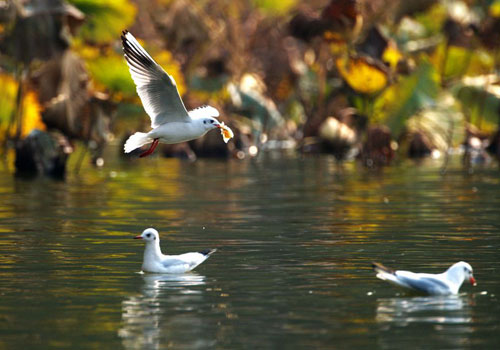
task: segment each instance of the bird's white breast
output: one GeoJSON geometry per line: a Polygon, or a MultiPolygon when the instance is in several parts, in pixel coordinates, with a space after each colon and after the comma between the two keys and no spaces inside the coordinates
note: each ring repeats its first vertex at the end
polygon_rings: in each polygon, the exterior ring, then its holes
{"type": "Polygon", "coordinates": [[[188,123],[178,122],[173,122],[169,123],[165,123],[150,131],[148,135],[153,138],[159,138],[161,142],[171,144],[188,141],[195,139],[205,134],[206,130],[197,123],[193,122],[188,123]]]}

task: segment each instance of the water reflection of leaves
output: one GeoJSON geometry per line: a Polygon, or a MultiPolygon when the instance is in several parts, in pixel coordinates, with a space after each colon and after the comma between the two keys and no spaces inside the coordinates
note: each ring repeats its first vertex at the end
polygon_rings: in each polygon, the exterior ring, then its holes
{"type": "MultiPolygon", "coordinates": [[[[159,174],[138,167],[131,169],[127,174],[122,177],[117,177],[112,181],[106,182],[106,188],[114,195],[109,199],[109,204],[102,210],[101,215],[105,217],[114,217],[128,215],[131,207],[135,207],[139,203],[146,213],[150,214],[153,212],[164,219],[173,220],[183,216],[182,211],[176,208],[166,208],[163,204],[158,204],[158,200],[175,201],[182,197],[185,191],[181,181],[179,180],[181,165],[179,160],[172,159],[168,159],[161,162],[168,170],[168,174],[163,173],[159,174]],[[161,180],[161,185],[157,184],[161,180]]],[[[145,214],[141,211],[136,211],[137,215],[145,214]]]]}

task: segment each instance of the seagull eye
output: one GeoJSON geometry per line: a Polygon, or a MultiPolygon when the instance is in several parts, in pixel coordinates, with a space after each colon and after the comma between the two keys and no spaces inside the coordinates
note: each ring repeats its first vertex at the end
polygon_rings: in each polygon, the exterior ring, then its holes
{"type": "Polygon", "coordinates": [[[205,124],[208,122],[205,120],[202,122],[205,124]]]}
{"type": "Polygon", "coordinates": [[[147,234],[146,237],[149,237],[147,238],[151,237],[151,234],[147,234]]]}

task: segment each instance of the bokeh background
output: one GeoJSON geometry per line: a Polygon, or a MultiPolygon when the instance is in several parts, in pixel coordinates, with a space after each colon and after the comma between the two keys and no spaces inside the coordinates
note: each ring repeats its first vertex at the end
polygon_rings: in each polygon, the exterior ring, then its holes
{"type": "Polygon", "coordinates": [[[0,349],[437,349],[497,349],[500,342],[500,179],[498,171],[500,0],[395,0],[70,0],[0,0],[0,183],[0,349]],[[149,130],[150,121],[142,107],[123,57],[120,36],[125,28],[134,34],[158,63],[174,77],[188,109],[208,104],[220,109],[221,119],[235,131],[235,137],[225,145],[219,132],[212,131],[200,139],[176,145],[161,145],[151,157],[138,159],[138,152],[124,156],[122,143],[132,132],[149,130]],[[413,297],[377,279],[371,267],[372,260],[403,270],[439,273],[461,259],[472,265],[478,286],[463,285],[459,295],[443,297],[413,297]],[[173,276],[140,274],[144,244],[131,239],[148,227],[159,229],[163,253],[176,254],[217,247],[218,252],[191,273],[173,276]]]}
{"type": "Polygon", "coordinates": [[[264,149],[289,149],[307,153],[330,153],[340,160],[358,158],[368,167],[391,164],[395,159],[430,156],[447,160],[449,153],[460,152],[466,162],[490,160],[491,156],[498,157],[500,96],[499,78],[500,0],[453,1],[449,0],[322,0],[308,1],[286,0],[208,1],[170,0],[143,1],[139,0],[12,0],[0,2],[0,144],[17,174],[64,176],[67,158],[81,148],[76,164],[104,164],[103,152],[108,144],[120,144],[134,130],[149,130],[149,119],[143,110],[122,55],[120,33],[126,28],[137,37],[160,65],[174,76],[188,109],[209,103],[221,111],[221,119],[235,130],[236,138],[226,146],[217,133],[209,133],[204,139],[173,146],[162,146],[161,155],[193,159],[206,156],[246,158],[255,156],[264,149]]]}

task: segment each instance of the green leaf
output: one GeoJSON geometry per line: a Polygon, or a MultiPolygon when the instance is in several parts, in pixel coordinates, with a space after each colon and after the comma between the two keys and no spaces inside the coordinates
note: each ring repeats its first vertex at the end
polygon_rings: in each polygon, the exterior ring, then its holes
{"type": "Polygon", "coordinates": [[[496,80],[496,76],[490,76],[484,75],[471,78],[464,78],[460,83],[455,85],[451,90],[452,92],[461,103],[464,112],[470,119],[470,123],[483,130],[495,130],[500,121],[499,119],[500,101],[500,90],[498,86],[492,83],[496,80]]]}
{"type": "Polygon", "coordinates": [[[68,0],[86,15],[86,21],[80,30],[80,36],[88,41],[98,43],[105,43],[116,39],[120,36],[121,32],[133,23],[135,18],[136,10],[135,6],[128,0],[68,0]]]}
{"type": "Polygon", "coordinates": [[[495,0],[490,6],[488,11],[491,16],[495,18],[499,18],[500,16],[500,0],[495,0]]]}
{"type": "Polygon", "coordinates": [[[473,50],[461,47],[453,46],[447,46],[444,43],[439,46],[433,55],[432,62],[442,71],[441,74],[445,79],[460,78],[466,75],[472,75],[485,74],[491,71],[494,67],[495,62],[493,56],[483,49],[477,49],[473,50]]]}
{"type": "Polygon", "coordinates": [[[267,13],[270,14],[280,15],[285,14],[291,10],[297,2],[297,0],[253,0],[254,5],[258,8],[267,13]]]}
{"type": "Polygon", "coordinates": [[[440,33],[442,29],[444,23],[447,17],[447,11],[443,4],[438,2],[428,10],[422,13],[417,14],[414,16],[414,20],[421,24],[427,31],[427,36],[435,35],[440,33]]]}
{"type": "MultiPolygon", "coordinates": [[[[90,46],[85,45],[78,48],[78,51],[85,60],[93,78],[101,88],[113,93],[119,93],[128,98],[136,98],[137,96],[135,85],[130,75],[128,67],[121,51],[117,52],[112,50],[100,50],[90,46]]],[[[165,50],[158,51],[154,50],[149,50],[152,56],[159,65],[175,79],[179,92],[182,96],[186,89],[183,75],[181,71],[180,66],[174,59],[170,52],[165,50]]]]}
{"type": "Polygon", "coordinates": [[[394,135],[398,135],[403,129],[408,118],[415,114],[420,110],[434,105],[437,96],[439,92],[439,78],[433,65],[428,62],[422,62],[420,66],[409,77],[401,77],[397,83],[391,86],[379,97],[374,101],[374,113],[373,117],[374,121],[380,122],[386,124],[391,130],[394,135]]]}
{"type": "Polygon", "coordinates": [[[88,68],[96,82],[109,92],[116,93],[120,92],[127,97],[136,97],[136,89],[133,81],[130,76],[129,70],[122,55],[111,51],[94,55],[94,53],[88,54],[93,50],[90,48],[86,48],[86,50],[82,53],[87,63],[88,68]]]}

